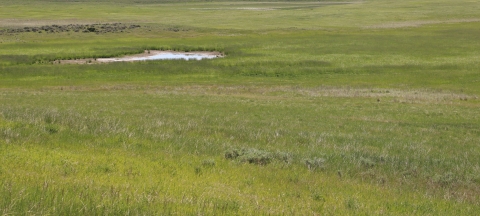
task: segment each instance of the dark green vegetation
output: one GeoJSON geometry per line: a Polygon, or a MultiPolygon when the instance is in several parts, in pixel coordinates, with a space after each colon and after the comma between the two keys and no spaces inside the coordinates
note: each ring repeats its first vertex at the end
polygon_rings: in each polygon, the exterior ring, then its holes
{"type": "Polygon", "coordinates": [[[134,3],[127,1],[80,2],[57,1],[0,1],[0,30],[64,26],[100,27],[112,23],[142,27],[96,34],[71,31],[37,32],[8,32],[0,35],[0,214],[76,215],[109,214],[221,214],[254,214],[293,215],[333,214],[472,215],[480,211],[480,73],[479,1],[427,0],[396,1],[370,0],[350,4],[298,3],[250,3],[246,2],[161,4],[153,1],[134,3]],[[156,61],[86,65],[55,65],[54,60],[108,57],[142,52],[146,49],[183,50],[214,50],[226,53],[226,58],[197,61],[156,61]]]}
{"type": "Polygon", "coordinates": [[[109,23],[105,24],[91,24],[83,25],[79,24],[73,25],[75,24],[65,25],[54,25],[48,26],[35,27],[11,28],[0,31],[0,34],[8,34],[12,35],[14,34],[30,32],[39,33],[51,33],[72,32],[95,33],[99,34],[103,33],[120,32],[142,27],[139,25],[130,25],[128,26],[124,24],[120,23],[114,23],[110,24],[109,23]]]}

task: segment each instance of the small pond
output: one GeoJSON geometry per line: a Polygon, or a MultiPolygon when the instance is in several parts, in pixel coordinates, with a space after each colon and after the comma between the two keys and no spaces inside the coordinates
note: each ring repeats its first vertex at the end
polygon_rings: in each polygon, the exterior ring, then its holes
{"type": "Polygon", "coordinates": [[[68,60],[62,60],[58,62],[68,64],[91,64],[98,63],[121,62],[143,61],[152,60],[194,60],[211,59],[215,58],[224,57],[223,53],[217,52],[198,51],[190,52],[168,51],[150,50],[140,54],[133,55],[120,57],[106,58],[100,58],[94,59],[90,58],[86,59],[68,60]]]}
{"type": "Polygon", "coordinates": [[[210,54],[202,53],[168,53],[164,52],[166,53],[159,53],[154,55],[142,57],[137,57],[131,58],[132,61],[153,60],[168,60],[175,59],[194,60],[211,59],[219,57],[220,56],[210,54]]]}

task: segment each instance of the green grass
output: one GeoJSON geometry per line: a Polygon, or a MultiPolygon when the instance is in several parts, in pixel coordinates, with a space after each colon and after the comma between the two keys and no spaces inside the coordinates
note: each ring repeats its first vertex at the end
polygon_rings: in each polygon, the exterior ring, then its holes
{"type": "Polygon", "coordinates": [[[359,1],[349,4],[322,4],[315,2],[169,2],[153,1],[76,1],[0,1],[0,30],[35,26],[122,22],[143,27],[123,32],[101,34],[77,32],[0,34],[0,198],[0,214],[73,215],[127,214],[234,215],[385,215],[473,215],[480,210],[480,141],[479,60],[480,55],[478,1],[387,1],[377,0],[359,1]],[[67,65],[52,63],[56,60],[107,57],[138,53],[146,49],[181,50],[216,50],[226,54],[225,58],[197,61],[152,61],[127,63],[67,65]]]}

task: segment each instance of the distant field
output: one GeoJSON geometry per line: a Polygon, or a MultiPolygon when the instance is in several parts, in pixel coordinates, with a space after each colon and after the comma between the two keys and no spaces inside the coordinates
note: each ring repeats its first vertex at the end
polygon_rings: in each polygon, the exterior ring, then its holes
{"type": "Polygon", "coordinates": [[[0,198],[0,215],[84,215],[107,214],[204,215],[454,215],[474,215],[480,211],[480,13],[480,0],[450,0],[270,2],[141,1],[0,1],[0,198]],[[57,64],[57,60],[65,60],[122,56],[156,49],[183,51],[218,51],[226,54],[224,58],[196,61],[154,61],[101,64],[57,64]]]}

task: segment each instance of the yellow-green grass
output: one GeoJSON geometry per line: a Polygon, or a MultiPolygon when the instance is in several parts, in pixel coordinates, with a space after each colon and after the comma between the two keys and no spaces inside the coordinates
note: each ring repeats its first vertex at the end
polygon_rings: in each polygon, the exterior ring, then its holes
{"type": "Polygon", "coordinates": [[[133,4],[127,1],[79,2],[45,1],[0,1],[0,29],[8,29],[57,24],[121,22],[143,26],[124,32],[100,34],[76,32],[50,33],[0,33],[0,198],[0,214],[81,215],[102,214],[308,215],[327,214],[473,215],[480,210],[480,140],[479,59],[480,55],[478,1],[388,1],[374,0],[332,5],[314,2],[200,2],[164,3],[152,0],[133,4]],[[113,56],[142,52],[146,49],[183,50],[216,50],[226,53],[226,58],[201,61],[154,61],[127,63],[71,65],[54,64],[53,60],[113,56]],[[225,158],[233,151],[249,153],[237,158],[225,158]]]}

